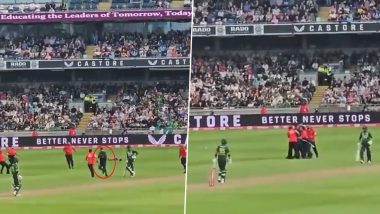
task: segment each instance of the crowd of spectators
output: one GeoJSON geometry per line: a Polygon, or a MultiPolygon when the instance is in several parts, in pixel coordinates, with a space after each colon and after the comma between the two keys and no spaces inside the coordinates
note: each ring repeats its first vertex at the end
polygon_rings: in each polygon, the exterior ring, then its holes
{"type": "Polygon", "coordinates": [[[173,130],[179,128],[183,128],[187,126],[187,113],[188,93],[186,92],[187,84],[174,84],[158,83],[154,85],[125,84],[119,88],[117,95],[116,105],[112,107],[111,106],[98,108],[97,113],[93,115],[88,126],[89,129],[110,129],[149,128],[153,128],[156,130],[173,130]]]}
{"type": "Polygon", "coordinates": [[[154,8],[161,9],[170,8],[172,0],[112,0],[111,9],[128,9],[147,8],[154,8]]]}
{"type": "Polygon", "coordinates": [[[11,38],[8,36],[4,37],[0,37],[0,56],[3,58],[28,59],[51,59],[58,58],[73,59],[82,58],[85,53],[86,47],[84,40],[80,37],[74,36],[69,36],[65,37],[61,36],[47,36],[49,35],[40,37],[36,36],[28,36],[11,38]]]}
{"type": "Polygon", "coordinates": [[[324,104],[347,104],[351,105],[366,104],[380,104],[380,78],[380,56],[379,52],[375,51],[364,51],[362,52],[355,52],[351,54],[350,59],[353,71],[351,78],[343,77],[345,78],[334,78],[331,85],[325,92],[322,102],[324,104]]]}
{"type": "Polygon", "coordinates": [[[302,103],[310,101],[316,86],[314,81],[306,79],[300,81],[297,75],[304,67],[301,61],[294,55],[284,53],[275,55],[275,54],[259,56],[241,56],[223,57],[219,56],[215,57],[195,57],[192,61],[192,82],[190,91],[191,97],[191,107],[257,107],[261,106],[282,107],[289,107],[298,105],[302,103]]]}
{"type": "Polygon", "coordinates": [[[109,97],[114,96],[117,100],[108,100],[108,104],[100,106],[99,104],[88,125],[88,129],[114,129],[143,128],[147,129],[153,127],[158,130],[173,130],[179,128],[183,128],[187,126],[187,112],[188,94],[186,91],[187,84],[171,84],[159,83],[152,85],[107,83],[101,84],[87,83],[89,84],[43,84],[36,86],[4,86],[0,88],[0,130],[12,130],[16,131],[27,130],[39,130],[43,131],[64,130],[78,126],[83,116],[85,109],[78,103],[82,102],[85,96],[91,94],[104,94],[105,100],[97,100],[98,103],[105,103],[109,97]]]}
{"type": "Polygon", "coordinates": [[[258,0],[230,0],[226,1],[204,0],[198,0],[193,3],[195,8],[194,24],[206,25],[207,24],[224,24],[247,23],[271,23],[275,24],[281,22],[308,22],[315,21],[318,13],[319,8],[316,0],[272,0],[268,1],[258,0]]]}
{"type": "Polygon", "coordinates": [[[329,17],[329,21],[333,21],[348,22],[357,21],[380,20],[380,8],[378,2],[374,0],[366,0],[362,1],[341,1],[339,2],[335,1],[332,5],[330,9],[329,17]]]}
{"type": "Polygon", "coordinates": [[[97,42],[94,54],[94,58],[116,58],[123,57],[121,58],[138,57],[188,57],[190,53],[191,31],[171,31],[165,34],[157,33],[151,33],[146,36],[140,33],[107,34],[103,36],[97,42]]]}
{"type": "Polygon", "coordinates": [[[57,5],[55,1],[37,1],[31,0],[29,3],[25,1],[22,2],[24,3],[15,4],[11,1],[7,0],[8,1],[0,2],[0,14],[13,13],[27,13],[48,12],[53,12],[60,11],[65,9],[65,5],[57,5]]]}
{"type": "Polygon", "coordinates": [[[10,86],[2,86],[0,89],[0,130],[64,130],[78,125],[83,114],[83,109],[69,108],[68,101],[79,95],[80,94],[74,93],[80,88],[73,88],[72,86],[58,85],[41,85],[36,87],[10,86]]]}

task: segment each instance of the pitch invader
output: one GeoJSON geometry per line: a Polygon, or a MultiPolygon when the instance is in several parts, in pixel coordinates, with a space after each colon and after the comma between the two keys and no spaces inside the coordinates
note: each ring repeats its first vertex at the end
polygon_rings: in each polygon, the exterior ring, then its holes
{"type": "Polygon", "coordinates": [[[213,161],[214,164],[218,163],[219,171],[218,178],[218,182],[220,183],[224,183],[226,179],[227,170],[226,169],[227,162],[232,163],[232,161],[230,151],[228,145],[227,147],[227,143],[226,139],[222,139],[221,142],[221,144],[217,146],[213,161]]]}
{"type": "Polygon", "coordinates": [[[360,163],[364,164],[365,163],[364,158],[364,152],[366,152],[367,159],[367,163],[371,163],[372,159],[371,152],[372,139],[373,139],[372,135],[368,130],[367,126],[363,126],[362,130],[359,137],[359,143],[358,143],[360,147],[360,163]]]}
{"type": "Polygon", "coordinates": [[[317,159],[319,156],[319,155],[316,143],[316,137],[317,133],[315,129],[313,127],[307,126],[306,131],[307,129],[308,137],[308,141],[310,144],[311,148],[312,148],[314,153],[317,159]]]}
{"type": "Polygon", "coordinates": [[[138,152],[132,149],[131,146],[128,145],[127,148],[127,155],[126,166],[126,170],[124,174],[125,177],[128,170],[128,173],[129,171],[131,177],[134,177],[136,175],[134,163],[135,159],[137,158],[138,152]]]}

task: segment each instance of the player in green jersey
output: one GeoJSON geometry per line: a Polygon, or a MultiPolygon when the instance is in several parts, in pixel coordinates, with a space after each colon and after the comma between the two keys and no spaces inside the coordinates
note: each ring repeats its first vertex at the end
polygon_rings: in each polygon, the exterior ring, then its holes
{"type": "MultiPolygon", "coordinates": [[[[132,149],[131,146],[128,145],[127,148],[127,158],[126,165],[127,163],[126,169],[130,174],[131,177],[134,177],[136,173],[135,171],[134,162],[137,157],[138,153],[138,152],[132,149]]],[[[126,171],[124,175],[125,177],[126,175],[126,171]]]]}
{"type": "Polygon", "coordinates": [[[19,192],[21,189],[21,182],[22,176],[19,174],[18,159],[17,157],[13,157],[11,163],[10,168],[12,176],[13,181],[12,185],[13,189],[13,192],[14,196],[19,196],[19,192]]]}
{"type": "Polygon", "coordinates": [[[221,144],[217,146],[216,151],[213,162],[214,162],[214,164],[218,163],[219,168],[218,181],[220,183],[224,183],[226,178],[226,172],[227,174],[226,166],[227,162],[231,163],[232,161],[230,151],[228,145],[227,147],[227,143],[226,139],[222,139],[221,142],[221,144]]]}
{"type": "Polygon", "coordinates": [[[362,131],[360,134],[359,139],[360,147],[360,161],[362,164],[365,163],[364,158],[364,153],[366,150],[367,159],[367,163],[371,163],[371,151],[372,139],[373,139],[372,135],[368,130],[367,126],[363,126],[362,131]]]}

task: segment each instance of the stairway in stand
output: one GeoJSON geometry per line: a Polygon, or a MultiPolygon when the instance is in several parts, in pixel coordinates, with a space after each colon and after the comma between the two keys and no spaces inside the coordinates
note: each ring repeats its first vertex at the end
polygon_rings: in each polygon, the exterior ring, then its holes
{"type": "Polygon", "coordinates": [[[98,10],[105,11],[109,11],[111,7],[111,3],[109,0],[106,2],[100,2],[98,6],[98,10]]]}
{"type": "Polygon", "coordinates": [[[92,118],[93,113],[84,113],[82,118],[77,128],[82,129],[86,129],[88,125],[91,120],[91,116],[92,118]]]}
{"type": "Polygon", "coordinates": [[[318,16],[320,17],[320,21],[323,22],[324,22],[328,21],[330,12],[330,7],[320,7],[319,10],[318,16]]]}
{"type": "Polygon", "coordinates": [[[325,91],[328,87],[329,86],[318,86],[317,85],[316,90],[309,104],[309,105],[311,109],[313,108],[317,108],[320,104],[322,101],[325,91]]]}

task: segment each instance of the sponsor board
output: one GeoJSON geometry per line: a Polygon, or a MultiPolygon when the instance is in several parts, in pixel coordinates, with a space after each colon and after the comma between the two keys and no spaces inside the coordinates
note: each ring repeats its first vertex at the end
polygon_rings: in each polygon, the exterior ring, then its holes
{"type": "Polygon", "coordinates": [[[192,35],[195,36],[215,36],[216,34],[216,28],[215,26],[211,26],[203,27],[197,26],[199,27],[193,27],[192,30],[192,35]]]}
{"type": "Polygon", "coordinates": [[[330,125],[337,124],[335,125],[354,124],[361,124],[380,123],[380,114],[372,112],[365,113],[361,112],[355,113],[351,112],[349,113],[328,113],[306,114],[279,114],[257,115],[220,115],[198,116],[190,116],[190,128],[228,128],[251,127],[280,126],[286,126],[299,124],[318,125],[330,125]]]}
{"type": "Polygon", "coordinates": [[[185,144],[187,136],[186,134],[161,134],[144,135],[135,134],[131,135],[105,135],[83,136],[77,136],[73,137],[67,136],[56,136],[34,137],[0,137],[0,148],[15,147],[13,148],[26,147],[30,148],[49,147],[60,147],[68,144],[69,143],[75,146],[97,146],[101,145],[114,146],[139,145],[153,146],[176,145],[185,144]]]}
{"type": "Polygon", "coordinates": [[[32,60],[28,61],[24,60],[20,61],[15,60],[5,61],[5,68],[0,66],[0,70],[17,70],[40,69],[75,69],[80,68],[85,69],[108,68],[152,68],[167,67],[188,68],[190,65],[190,58],[186,57],[181,57],[177,58],[151,58],[117,59],[112,60],[110,59],[93,59],[59,60],[32,60]]]}
{"type": "Polygon", "coordinates": [[[380,32],[380,22],[360,22],[344,23],[333,22],[329,23],[305,23],[301,24],[299,23],[281,24],[283,23],[275,24],[260,24],[248,25],[244,24],[240,25],[204,26],[193,26],[193,36],[197,37],[198,36],[250,36],[273,35],[284,35],[307,34],[320,34],[324,33],[331,34],[342,34],[349,33],[353,34],[366,33],[376,33],[380,32]],[[218,33],[219,31],[224,33],[218,33]]]}

